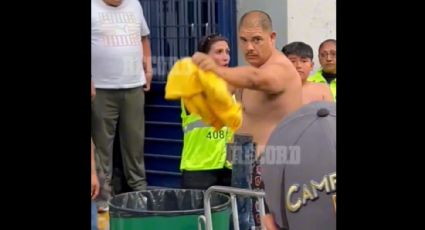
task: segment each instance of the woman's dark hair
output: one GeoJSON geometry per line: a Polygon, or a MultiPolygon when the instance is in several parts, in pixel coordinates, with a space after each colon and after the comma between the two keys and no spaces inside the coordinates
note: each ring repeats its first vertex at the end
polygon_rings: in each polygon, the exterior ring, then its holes
{"type": "Polygon", "coordinates": [[[217,42],[220,41],[225,41],[229,46],[229,42],[228,39],[218,34],[214,34],[216,33],[212,34],[202,37],[198,43],[197,51],[200,52],[207,54],[210,50],[212,45],[217,42]]]}

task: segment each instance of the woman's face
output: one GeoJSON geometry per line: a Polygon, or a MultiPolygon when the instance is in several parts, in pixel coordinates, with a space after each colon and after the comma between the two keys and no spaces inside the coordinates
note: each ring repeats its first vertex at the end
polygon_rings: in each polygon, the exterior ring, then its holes
{"type": "Polygon", "coordinates": [[[210,55],[216,63],[221,66],[228,66],[230,61],[230,49],[226,41],[218,41],[213,44],[212,44],[210,49],[208,53],[209,57],[210,55]]]}

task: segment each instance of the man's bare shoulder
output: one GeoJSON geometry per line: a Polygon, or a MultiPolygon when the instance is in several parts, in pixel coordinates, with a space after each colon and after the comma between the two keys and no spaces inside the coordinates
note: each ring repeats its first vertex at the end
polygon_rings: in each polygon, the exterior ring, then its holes
{"type": "Polygon", "coordinates": [[[324,83],[320,83],[310,82],[307,81],[305,84],[305,86],[306,86],[320,90],[329,90],[329,86],[328,85],[324,83]]]}
{"type": "Polygon", "coordinates": [[[332,93],[328,85],[324,83],[318,83],[308,82],[303,86],[304,90],[306,90],[310,92],[314,92],[317,94],[318,94],[322,95],[323,99],[327,101],[333,101],[333,98],[332,93]]]}
{"type": "Polygon", "coordinates": [[[331,92],[330,89],[330,88],[327,84],[323,83],[314,83],[318,85],[317,87],[318,87],[323,91],[327,92],[331,92]]]}
{"type": "Polygon", "coordinates": [[[266,62],[261,68],[266,68],[272,66],[277,66],[283,68],[285,68],[293,66],[293,65],[285,55],[281,52],[277,50],[274,50],[271,57],[266,62]]]}
{"type": "Polygon", "coordinates": [[[272,60],[273,63],[288,64],[292,65],[292,64],[288,58],[280,51],[276,49],[276,50],[273,51],[272,60]]]}

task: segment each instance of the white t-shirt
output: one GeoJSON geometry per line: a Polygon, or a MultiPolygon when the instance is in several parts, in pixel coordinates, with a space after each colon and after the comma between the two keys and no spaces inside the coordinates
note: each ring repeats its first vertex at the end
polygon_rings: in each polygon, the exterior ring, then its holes
{"type": "Polygon", "coordinates": [[[146,83],[146,80],[142,65],[143,49],[141,43],[141,37],[149,34],[150,32],[143,14],[142,7],[138,0],[123,0],[120,6],[116,7],[107,5],[103,0],[92,0],[91,25],[91,45],[92,57],[91,61],[92,73],[92,79],[96,88],[112,89],[131,88],[142,86],[146,83]]]}

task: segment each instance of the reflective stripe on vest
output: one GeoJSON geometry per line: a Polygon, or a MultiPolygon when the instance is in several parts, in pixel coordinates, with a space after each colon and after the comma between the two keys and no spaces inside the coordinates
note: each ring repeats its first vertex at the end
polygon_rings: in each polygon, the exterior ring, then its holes
{"type": "Polygon", "coordinates": [[[201,128],[208,127],[203,121],[199,120],[200,121],[196,121],[192,123],[189,123],[187,126],[183,128],[184,133],[186,134],[186,133],[191,131],[196,128],[201,128]]]}

